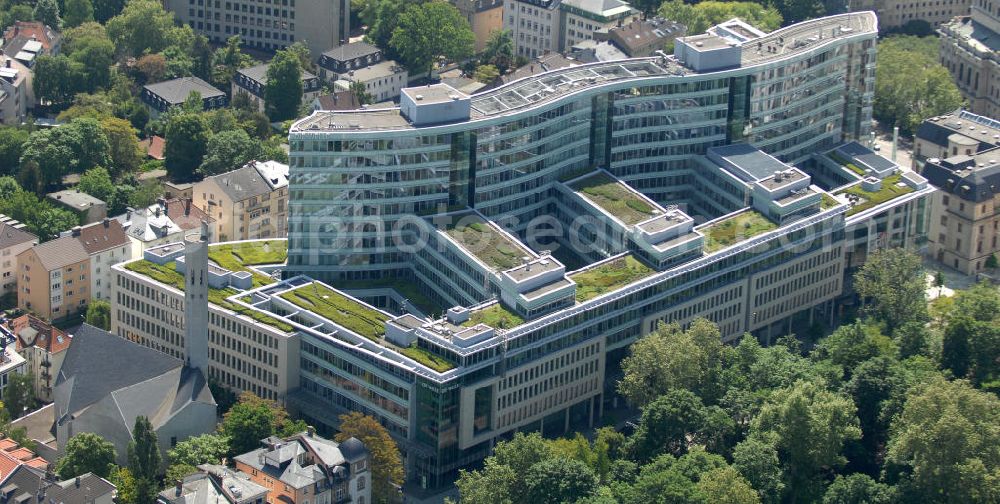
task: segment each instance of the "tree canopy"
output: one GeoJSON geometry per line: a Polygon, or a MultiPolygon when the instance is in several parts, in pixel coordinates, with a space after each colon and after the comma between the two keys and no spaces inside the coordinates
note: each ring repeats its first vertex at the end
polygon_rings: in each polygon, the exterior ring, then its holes
{"type": "Polygon", "coordinates": [[[282,50],[277,52],[267,68],[267,80],[265,92],[268,114],[272,121],[281,121],[296,118],[301,105],[303,92],[302,87],[302,69],[299,57],[293,52],[289,50],[282,50]]]}
{"type": "Polygon", "coordinates": [[[97,434],[84,432],[71,437],[64,448],[64,454],[57,462],[55,470],[61,479],[68,480],[88,472],[107,478],[113,469],[116,456],[113,444],[105,440],[97,434]]]}
{"type": "Polygon", "coordinates": [[[415,74],[429,73],[433,70],[436,59],[444,57],[452,61],[460,61],[472,55],[474,50],[475,39],[468,21],[451,3],[437,1],[410,5],[399,17],[398,25],[394,28],[389,44],[400,56],[406,66],[415,74]]]}
{"type": "Polygon", "coordinates": [[[899,35],[882,38],[878,43],[873,116],[887,126],[899,126],[902,134],[910,136],[924,119],[953,111],[961,106],[964,101],[949,71],[939,63],[937,36],[921,37],[899,35]]]}
{"type": "Polygon", "coordinates": [[[378,503],[393,502],[396,493],[395,486],[402,485],[404,478],[404,470],[399,450],[387,431],[376,419],[357,412],[352,412],[341,416],[340,432],[336,435],[335,440],[341,442],[352,437],[356,438],[362,442],[371,454],[370,465],[372,469],[372,501],[378,503]]]}

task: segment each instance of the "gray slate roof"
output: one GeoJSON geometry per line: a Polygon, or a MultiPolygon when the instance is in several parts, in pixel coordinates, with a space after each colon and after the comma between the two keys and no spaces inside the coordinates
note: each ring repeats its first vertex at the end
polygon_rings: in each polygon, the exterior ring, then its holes
{"type": "MultiPolygon", "coordinates": [[[[251,67],[239,69],[238,73],[243,75],[250,79],[260,83],[262,85],[266,85],[267,81],[267,71],[270,64],[260,64],[251,67]]],[[[303,69],[300,76],[302,81],[318,78],[313,74],[303,69]]]]}
{"type": "Polygon", "coordinates": [[[84,324],[73,335],[74,344],[70,346],[57,378],[56,386],[71,380],[71,394],[68,405],[68,413],[75,413],[116,391],[161,375],[183,365],[181,360],[117,336],[88,324],[84,324]]]}
{"type": "Polygon", "coordinates": [[[9,502],[48,502],[64,504],[91,504],[98,498],[110,495],[116,489],[111,483],[91,473],[87,473],[79,477],[60,482],[45,481],[45,472],[25,465],[21,465],[3,481],[3,488],[14,488],[13,497],[9,502]],[[34,497],[39,494],[40,488],[44,488],[44,498],[40,501],[36,501],[34,497]],[[21,501],[16,499],[24,495],[28,496],[29,500],[21,501]]]}
{"type": "Polygon", "coordinates": [[[346,61],[365,56],[379,52],[379,48],[361,41],[347,44],[344,44],[326,51],[322,54],[329,58],[340,61],[346,61]]]}
{"type": "Polygon", "coordinates": [[[181,104],[187,99],[191,92],[198,92],[203,99],[225,96],[224,92],[219,90],[200,78],[191,76],[174,79],[144,86],[149,92],[158,96],[167,102],[173,105],[181,104]]]}
{"type": "Polygon", "coordinates": [[[15,227],[9,224],[0,222],[0,249],[5,249],[12,246],[27,242],[39,240],[36,236],[29,232],[15,227]]]}
{"type": "Polygon", "coordinates": [[[86,250],[80,242],[74,237],[65,237],[52,240],[38,245],[30,249],[35,252],[45,269],[50,271],[86,260],[89,256],[86,250]]]}
{"type": "Polygon", "coordinates": [[[253,164],[249,164],[245,166],[229,172],[211,177],[224,192],[234,201],[240,201],[254,196],[258,196],[269,193],[271,190],[269,185],[260,174],[253,164]]]}

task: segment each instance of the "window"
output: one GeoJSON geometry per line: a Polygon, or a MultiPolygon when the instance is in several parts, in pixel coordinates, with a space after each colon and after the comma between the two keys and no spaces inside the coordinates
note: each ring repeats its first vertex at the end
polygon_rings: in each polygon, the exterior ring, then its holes
{"type": "Polygon", "coordinates": [[[358,478],[357,486],[358,490],[362,490],[366,488],[365,487],[366,481],[364,476],[362,476],[358,478]]]}

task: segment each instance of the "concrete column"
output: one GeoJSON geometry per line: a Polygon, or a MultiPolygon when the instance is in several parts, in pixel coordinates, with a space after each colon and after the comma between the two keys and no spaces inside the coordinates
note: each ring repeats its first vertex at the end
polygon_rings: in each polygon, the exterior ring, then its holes
{"type": "Polygon", "coordinates": [[[208,347],[207,338],[209,277],[208,272],[208,245],[209,235],[207,223],[203,221],[200,234],[186,237],[184,242],[185,276],[185,322],[185,353],[187,365],[202,372],[208,378],[208,347]]]}

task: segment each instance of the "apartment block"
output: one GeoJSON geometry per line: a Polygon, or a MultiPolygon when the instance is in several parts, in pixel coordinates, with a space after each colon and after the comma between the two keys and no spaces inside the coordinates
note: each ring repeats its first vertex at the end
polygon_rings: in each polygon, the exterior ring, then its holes
{"type": "Polygon", "coordinates": [[[166,0],[163,7],[173,12],[178,20],[215,42],[222,42],[235,35],[240,36],[242,43],[257,49],[278,50],[300,41],[306,44],[312,55],[318,55],[329,48],[346,42],[349,32],[349,2],[345,0],[166,0]]]}
{"type": "Polygon", "coordinates": [[[929,237],[929,253],[932,258],[969,275],[983,271],[990,257],[1000,253],[1000,148],[1000,122],[959,109],[953,114],[931,118],[921,124],[915,137],[915,161],[920,163],[921,172],[939,191],[934,206],[929,237]]]}
{"type": "Polygon", "coordinates": [[[180,106],[194,93],[201,97],[203,110],[209,110],[223,108],[228,105],[228,98],[225,93],[199,78],[190,76],[144,85],[140,98],[150,111],[153,118],[173,107],[180,106]]]}
{"type": "Polygon", "coordinates": [[[618,0],[506,0],[504,10],[504,29],[511,31],[515,47],[515,55],[533,59],[548,52],[561,52],[581,42],[595,39],[595,31],[606,34],[608,30],[625,25],[638,18],[638,13],[626,2],[618,0]]]}
{"type": "Polygon", "coordinates": [[[160,245],[182,241],[187,233],[198,230],[203,222],[207,222],[210,227],[209,241],[216,241],[214,219],[191,202],[190,195],[186,198],[160,199],[149,207],[137,209],[127,209],[125,213],[111,218],[119,222],[131,242],[131,257],[139,257],[144,250],[160,245]]]}
{"type": "MultiPolygon", "coordinates": [[[[249,99],[261,113],[266,111],[266,92],[268,64],[261,64],[247,68],[239,69],[233,78],[231,96],[243,95],[249,99]]],[[[319,79],[310,72],[303,70],[301,76],[303,92],[302,103],[311,103],[322,91],[319,79]]]]}
{"type": "Polygon", "coordinates": [[[451,0],[451,2],[467,20],[475,37],[475,52],[480,52],[485,48],[492,32],[503,30],[503,8],[504,2],[500,0],[451,0]]]}
{"type": "Polygon", "coordinates": [[[32,74],[29,68],[22,63],[8,56],[0,54],[0,124],[11,125],[19,125],[27,119],[27,110],[34,105],[32,85],[32,74]]]}
{"type": "Polygon", "coordinates": [[[17,255],[18,273],[18,306],[45,319],[52,320],[61,320],[85,310],[87,304],[91,298],[90,285],[90,256],[80,241],[73,237],[66,237],[45,242],[28,249],[17,255]]]}
{"type": "Polygon", "coordinates": [[[37,237],[24,229],[25,225],[4,215],[0,214],[0,296],[17,292],[17,256],[22,252],[32,247],[38,243],[37,237]]]}
{"type": "Polygon", "coordinates": [[[287,233],[287,200],[288,166],[274,161],[252,161],[245,166],[227,173],[208,177],[193,186],[193,204],[215,220],[214,236],[221,241],[284,237],[287,233]]]}
{"type": "Polygon", "coordinates": [[[111,283],[111,266],[120,262],[130,260],[133,256],[132,245],[121,224],[116,220],[106,218],[100,222],[86,226],[75,228],[70,231],[70,237],[79,241],[89,256],[91,286],[90,291],[91,299],[109,300],[112,294],[111,283]]]}
{"type": "Polygon", "coordinates": [[[613,28],[620,27],[639,18],[639,13],[631,7],[628,3],[621,0],[563,0],[560,5],[561,17],[560,23],[561,39],[561,51],[584,41],[593,40],[595,32],[606,32],[613,28]]]}
{"type": "Polygon", "coordinates": [[[937,29],[942,25],[951,21],[954,17],[968,15],[970,6],[975,0],[849,0],[847,4],[849,10],[856,11],[870,10],[875,12],[879,19],[880,28],[885,30],[898,29],[914,22],[925,22],[933,29],[937,29]]]}
{"type": "Polygon", "coordinates": [[[52,393],[55,382],[60,370],[68,349],[72,342],[72,336],[29,313],[7,322],[7,328],[16,339],[16,350],[25,360],[25,368],[23,372],[32,376],[34,380],[35,397],[42,401],[49,402],[54,400],[52,393]]]}
{"type": "Polygon", "coordinates": [[[969,101],[970,112],[992,118],[1000,117],[1000,53],[1000,0],[972,0],[969,15],[956,18],[940,27],[938,31],[941,39],[940,50],[940,59],[943,65],[948,68],[964,97],[969,101]]]}

